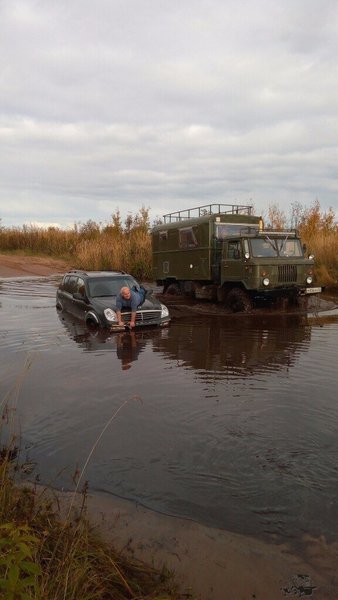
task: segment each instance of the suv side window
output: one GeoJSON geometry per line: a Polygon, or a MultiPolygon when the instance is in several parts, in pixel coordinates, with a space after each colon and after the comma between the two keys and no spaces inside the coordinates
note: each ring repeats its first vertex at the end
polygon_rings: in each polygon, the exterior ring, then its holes
{"type": "Polygon", "coordinates": [[[72,294],[77,291],[76,286],[78,278],[78,277],[73,275],[66,278],[65,283],[64,290],[71,294],[72,294]]]}
{"type": "Polygon", "coordinates": [[[85,296],[85,284],[84,280],[80,277],[78,277],[76,283],[76,287],[75,292],[79,293],[83,296],[85,296]]]}
{"type": "Polygon", "coordinates": [[[233,241],[229,241],[228,244],[228,253],[227,255],[229,259],[240,259],[241,257],[241,245],[239,240],[235,240],[233,241]]]}

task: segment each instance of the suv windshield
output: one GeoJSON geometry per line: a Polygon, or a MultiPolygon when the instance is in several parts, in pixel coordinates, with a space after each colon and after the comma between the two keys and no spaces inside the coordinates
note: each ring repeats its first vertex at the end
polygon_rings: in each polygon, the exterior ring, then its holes
{"type": "Polygon", "coordinates": [[[127,287],[131,288],[134,286],[139,290],[139,286],[133,278],[129,276],[124,277],[118,276],[120,277],[101,277],[93,278],[88,280],[89,296],[93,297],[116,296],[119,292],[122,287],[127,287]]]}
{"type": "Polygon", "coordinates": [[[268,237],[264,238],[255,238],[250,240],[252,251],[252,255],[255,257],[302,257],[303,255],[301,244],[299,239],[292,238],[288,240],[287,236],[284,238],[272,238],[268,237]]]}

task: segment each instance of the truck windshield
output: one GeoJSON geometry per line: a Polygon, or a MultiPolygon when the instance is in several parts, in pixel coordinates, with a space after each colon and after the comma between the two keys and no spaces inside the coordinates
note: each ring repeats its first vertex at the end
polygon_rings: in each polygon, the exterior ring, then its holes
{"type": "Polygon", "coordinates": [[[276,240],[264,239],[258,238],[250,239],[252,251],[252,255],[255,257],[277,257],[278,255],[276,244],[276,240]]]}
{"type": "Polygon", "coordinates": [[[292,239],[284,238],[271,238],[267,236],[266,238],[255,238],[250,240],[252,251],[252,255],[255,257],[302,257],[303,255],[301,244],[299,239],[291,238],[292,239]]]}
{"type": "Polygon", "coordinates": [[[302,247],[299,239],[289,239],[285,238],[284,240],[281,239],[277,240],[278,250],[280,257],[302,257],[303,255],[302,247]]]}

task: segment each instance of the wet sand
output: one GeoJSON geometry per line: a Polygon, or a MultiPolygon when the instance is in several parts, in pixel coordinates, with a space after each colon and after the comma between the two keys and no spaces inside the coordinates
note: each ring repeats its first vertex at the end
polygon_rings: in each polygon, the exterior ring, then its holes
{"type": "MultiPolygon", "coordinates": [[[[134,503],[105,494],[95,494],[88,497],[88,509],[91,520],[116,547],[139,558],[160,567],[164,564],[174,570],[184,598],[194,597],[200,600],[276,600],[285,598],[310,597],[316,600],[333,600],[338,597],[338,545],[328,545],[324,538],[315,539],[308,537],[299,541],[299,555],[295,554],[288,544],[279,545],[214,528],[209,528],[188,520],[167,516],[146,509],[134,503]]],[[[69,266],[63,261],[46,258],[8,255],[0,255],[0,277],[15,277],[28,275],[43,276],[64,272],[69,266]]],[[[63,495],[65,502],[69,501],[69,495],[63,495]]]]}
{"type": "MultiPolygon", "coordinates": [[[[174,571],[182,593],[182,598],[194,598],[201,600],[274,600],[307,596],[315,600],[334,599],[338,597],[338,574],[336,570],[338,563],[338,545],[328,545],[324,539],[304,538],[302,542],[302,556],[294,554],[287,543],[277,545],[246,536],[204,526],[192,521],[160,514],[128,501],[106,494],[97,494],[88,496],[88,513],[91,521],[116,548],[158,567],[165,565],[174,571]]],[[[72,495],[64,494],[63,499],[67,503],[72,495]]]]}

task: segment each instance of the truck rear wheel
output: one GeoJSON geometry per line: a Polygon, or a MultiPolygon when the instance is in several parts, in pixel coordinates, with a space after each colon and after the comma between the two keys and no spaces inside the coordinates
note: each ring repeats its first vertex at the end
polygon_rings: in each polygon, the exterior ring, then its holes
{"type": "Polygon", "coordinates": [[[171,295],[181,295],[182,293],[180,287],[178,283],[171,283],[167,288],[165,293],[171,295]]]}
{"type": "Polygon", "coordinates": [[[250,297],[243,289],[239,288],[234,288],[229,291],[226,297],[226,306],[234,312],[248,312],[252,310],[253,305],[252,301],[250,297]]]}

